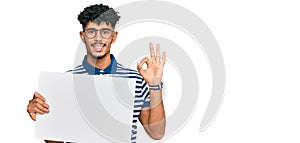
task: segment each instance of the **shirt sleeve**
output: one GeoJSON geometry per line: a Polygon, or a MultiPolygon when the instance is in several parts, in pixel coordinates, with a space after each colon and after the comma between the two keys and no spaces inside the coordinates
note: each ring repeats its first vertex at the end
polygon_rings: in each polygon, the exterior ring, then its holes
{"type": "Polygon", "coordinates": [[[143,97],[144,101],[142,102],[144,102],[142,108],[149,107],[150,107],[150,98],[149,87],[146,81],[143,79],[142,83],[143,87],[142,85],[143,90],[142,88],[143,93],[143,97]]]}

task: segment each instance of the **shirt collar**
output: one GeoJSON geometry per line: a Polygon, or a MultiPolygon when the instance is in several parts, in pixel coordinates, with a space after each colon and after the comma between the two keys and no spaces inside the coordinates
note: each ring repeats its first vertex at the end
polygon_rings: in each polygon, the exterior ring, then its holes
{"type": "Polygon", "coordinates": [[[104,69],[100,69],[92,65],[87,62],[87,57],[85,56],[83,61],[82,63],[84,67],[88,73],[88,74],[92,75],[107,74],[112,74],[116,73],[117,66],[117,62],[115,58],[112,54],[110,54],[111,62],[108,67],[107,67],[104,69]]]}

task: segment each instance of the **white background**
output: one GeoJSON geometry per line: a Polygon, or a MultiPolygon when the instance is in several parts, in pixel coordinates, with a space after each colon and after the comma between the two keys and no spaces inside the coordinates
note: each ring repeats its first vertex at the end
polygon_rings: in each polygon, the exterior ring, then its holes
{"type": "MultiPolygon", "coordinates": [[[[189,138],[195,142],[211,143],[216,142],[232,142],[236,143],[245,142],[299,142],[300,122],[299,110],[300,106],[299,102],[300,68],[299,64],[300,58],[300,44],[299,40],[300,34],[300,4],[295,0],[254,0],[250,1],[242,0],[230,0],[224,1],[220,0],[200,1],[184,0],[173,0],[174,3],[179,4],[197,14],[208,26],[216,38],[221,48],[225,62],[227,79],[225,97],[220,112],[212,124],[203,132],[197,132],[200,120],[188,123],[186,127],[172,138],[168,142],[182,142],[189,138]]],[[[34,138],[34,122],[30,120],[26,110],[27,103],[38,86],[38,75],[40,70],[64,71],[72,68],[75,53],[80,39],[78,35],[81,28],[77,20],[78,13],[85,7],[91,4],[99,3],[99,1],[64,1],[54,0],[45,2],[36,0],[20,1],[0,1],[1,35],[1,49],[0,53],[1,73],[0,77],[1,115],[0,129],[1,142],[43,142],[34,138]]],[[[112,1],[104,0],[100,2],[116,7],[131,1],[112,1]]]]}

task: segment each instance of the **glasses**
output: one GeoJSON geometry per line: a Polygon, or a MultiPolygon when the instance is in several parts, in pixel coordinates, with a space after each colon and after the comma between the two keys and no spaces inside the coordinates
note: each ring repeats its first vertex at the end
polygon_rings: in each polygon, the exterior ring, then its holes
{"type": "Polygon", "coordinates": [[[98,32],[99,31],[102,38],[107,39],[111,37],[113,35],[114,31],[111,29],[104,29],[106,28],[98,30],[96,29],[88,29],[84,31],[86,36],[89,38],[93,38],[96,37],[96,36],[98,32]]]}

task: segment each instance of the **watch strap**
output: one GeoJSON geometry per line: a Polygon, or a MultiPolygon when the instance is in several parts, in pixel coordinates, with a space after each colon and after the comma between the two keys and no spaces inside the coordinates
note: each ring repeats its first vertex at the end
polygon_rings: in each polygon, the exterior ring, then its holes
{"type": "Polygon", "coordinates": [[[161,84],[155,85],[149,85],[149,90],[161,90],[163,87],[163,82],[159,83],[161,84]]]}

